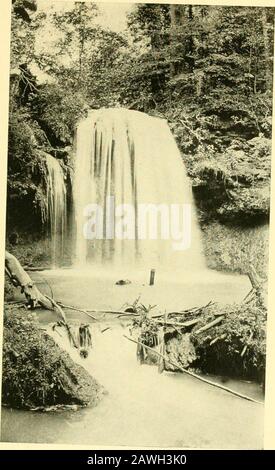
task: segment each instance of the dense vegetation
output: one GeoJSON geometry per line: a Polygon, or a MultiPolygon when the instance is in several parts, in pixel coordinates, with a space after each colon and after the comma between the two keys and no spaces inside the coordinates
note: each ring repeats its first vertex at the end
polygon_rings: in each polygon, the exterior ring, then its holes
{"type": "MultiPolygon", "coordinates": [[[[272,103],[273,32],[274,12],[272,8],[142,4],[136,4],[128,15],[128,29],[120,33],[105,29],[97,23],[98,8],[95,4],[76,2],[70,10],[41,12],[37,8],[35,0],[13,0],[12,24],[8,183],[8,232],[16,230],[22,235],[30,233],[40,239],[46,228],[45,176],[44,151],[61,160],[68,171],[73,165],[70,155],[75,124],[88,108],[123,106],[166,118],[176,138],[193,184],[200,219],[205,235],[206,252],[210,254],[210,265],[242,271],[247,269],[249,252],[244,243],[239,253],[229,252],[227,245],[220,244],[220,256],[212,252],[218,223],[225,238],[230,238],[236,226],[248,231],[251,240],[251,227],[257,227],[268,221],[270,171],[272,103]],[[43,48],[39,40],[40,35],[50,36],[48,46],[43,48]],[[244,248],[247,256],[241,256],[244,248]]],[[[266,257],[267,239],[263,236],[259,241],[256,235],[254,248],[259,254],[258,270],[264,274],[263,261],[266,257]]]]}
{"type": "Polygon", "coordinates": [[[4,404],[17,408],[45,408],[51,406],[70,405],[74,404],[83,406],[90,405],[96,405],[102,396],[103,388],[88,374],[84,368],[74,362],[66,352],[60,349],[53,339],[44,332],[33,314],[31,314],[24,308],[16,308],[13,304],[12,308],[6,305],[4,319],[3,364],[2,399],[4,404]]]}
{"type": "Polygon", "coordinates": [[[199,318],[199,323],[196,324],[191,333],[182,334],[172,329],[166,335],[166,351],[168,358],[172,363],[166,362],[166,369],[171,370],[178,369],[173,364],[178,364],[182,367],[196,369],[201,372],[256,381],[264,385],[265,381],[266,355],[266,309],[253,303],[229,305],[214,304],[204,309],[199,318]],[[224,314],[224,319],[221,324],[216,325],[202,333],[196,334],[197,330],[216,320],[219,314],[224,314]]]}
{"type": "MultiPolygon", "coordinates": [[[[242,302],[237,303],[224,304],[217,302],[210,302],[206,305],[185,310],[180,312],[170,312],[165,320],[158,317],[157,321],[167,321],[165,326],[156,323],[156,319],[142,315],[134,319],[132,330],[138,332],[137,338],[140,343],[153,349],[147,350],[139,344],[137,351],[137,357],[141,363],[158,364],[161,369],[176,371],[182,368],[186,369],[190,368],[204,373],[245,379],[257,381],[264,386],[265,382],[266,354],[266,331],[267,309],[266,303],[267,295],[265,284],[258,283],[258,278],[254,277],[252,289],[242,302]],[[164,335],[164,349],[160,348],[159,352],[166,356],[160,360],[156,347],[159,343],[159,338],[164,335]]],[[[138,311],[137,304],[134,309],[138,311]]]]}
{"type": "Polygon", "coordinates": [[[194,345],[196,351],[197,357],[193,364],[194,367],[198,367],[205,372],[243,378],[252,379],[264,384],[265,378],[266,344],[266,309],[253,303],[248,304],[217,306],[208,309],[200,319],[199,327],[203,326],[216,318],[217,310],[225,314],[225,321],[220,325],[213,327],[209,335],[209,330],[202,334],[196,336],[196,332],[197,324],[191,336],[191,340],[194,345]]]}

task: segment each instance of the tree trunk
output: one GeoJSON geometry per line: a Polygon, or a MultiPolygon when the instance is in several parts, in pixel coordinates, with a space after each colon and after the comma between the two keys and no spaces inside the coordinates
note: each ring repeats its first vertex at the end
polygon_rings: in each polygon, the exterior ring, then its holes
{"type": "Polygon", "coordinates": [[[29,307],[34,308],[38,305],[50,310],[54,310],[54,306],[51,301],[42,294],[36,286],[28,274],[23,268],[20,263],[15,256],[6,251],[5,254],[5,269],[6,273],[9,277],[14,285],[21,288],[21,292],[25,295],[29,307]]]}
{"type": "MultiPolygon", "coordinates": [[[[170,47],[171,49],[175,41],[174,40],[175,31],[176,27],[176,6],[175,4],[171,4],[169,9],[170,15],[170,47]]],[[[172,78],[174,77],[176,72],[175,67],[173,60],[173,50],[171,51],[170,62],[170,78],[172,78]]]]}
{"type": "Polygon", "coordinates": [[[262,13],[261,17],[262,25],[263,40],[264,48],[264,60],[265,72],[266,90],[268,90],[270,86],[271,76],[269,70],[269,43],[268,36],[267,21],[267,17],[265,8],[262,8],[262,13]]]}
{"type": "Polygon", "coordinates": [[[262,280],[261,280],[256,271],[253,265],[251,263],[249,271],[247,274],[250,280],[251,284],[252,287],[258,299],[259,303],[262,307],[267,308],[267,288],[266,283],[262,280]]]}

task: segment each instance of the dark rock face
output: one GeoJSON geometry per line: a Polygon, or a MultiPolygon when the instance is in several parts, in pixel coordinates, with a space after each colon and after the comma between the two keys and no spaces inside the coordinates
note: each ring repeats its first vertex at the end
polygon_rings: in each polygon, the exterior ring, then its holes
{"type": "Polygon", "coordinates": [[[5,307],[3,347],[2,394],[2,402],[11,407],[28,409],[40,407],[45,408],[53,406],[71,405],[88,406],[95,406],[100,400],[104,393],[104,389],[84,368],[73,361],[67,352],[60,349],[53,339],[41,330],[33,314],[29,314],[25,309],[13,307],[5,307]]]}
{"type": "Polygon", "coordinates": [[[266,352],[266,325],[267,311],[258,295],[252,294],[247,301],[240,304],[223,304],[213,303],[203,308],[198,317],[198,321],[192,328],[190,334],[182,328],[180,333],[171,328],[165,335],[165,354],[167,359],[164,364],[164,369],[174,371],[179,370],[174,364],[182,368],[191,368],[206,373],[255,381],[264,384],[265,374],[266,352]]]}

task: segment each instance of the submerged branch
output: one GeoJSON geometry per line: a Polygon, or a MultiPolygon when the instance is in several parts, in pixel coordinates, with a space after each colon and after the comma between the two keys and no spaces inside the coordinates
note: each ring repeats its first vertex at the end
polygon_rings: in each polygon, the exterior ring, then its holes
{"type": "Polygon", "coordinates": [[[187,320],[189,321],[181,322],[177,322],[161,320],[155,320],[151,319],[156,323],[162,325],[178,327],[183,327],[181,328],[192,326],[198,323],[199,321],[199,319],[187,320]]]}
{"type": "Polygon", "coordinates": [[[215,304],[214,303],[211,299],[206,305],[199,307],[194,307],[182,310],[176,311],[172,311],[155,315],[151,316],[152,319],[158,318],[162,317],[166,315],[168,318],[168,316],[179,315],[198,314],[211,305],[215,304]]]}
{"type": "Polygon", "coordinates": [[[174,367],[175,367],[182,372],[210,385],[221,389],[227,392],[244,399],[249,401],[263,405],[263,402],[259,401],[248,396],[235,391],[229,388],[211,381],[200,376],[180,366],[176,363],[166,357],[162,354],[156,350],[142,343],[141,342],[128,337],[127,335],[123,335],[124,337],[130,341],[142,346],[143,347],[153,352],[170,364],[174,367]]]}
{"type": "Polygon", "coordinates": [[[58,302],[58,305],[64,308],[76,311],[78,311],[85,314],[91,318],[96,321],[98,321],[98,319],[89,313],[88,312],[87,310],[76,307],[63,304],[60,302],[58,302]]]}
{"type": "Polygon", "coordinates": [[[127,312],[112,310],[106,310],[86,309],[82,309],[77,307],[66,305],[60,302],[57,303],[61,306],[61,307],[76,311],[78,311],[85,314],[96,321],[98,321],[98,318],[97,318],[90,313],[94,313],[101,314],[112,314],[122,316],[136,316],[140,314],[129,312],[131,313],[127,312]]]}

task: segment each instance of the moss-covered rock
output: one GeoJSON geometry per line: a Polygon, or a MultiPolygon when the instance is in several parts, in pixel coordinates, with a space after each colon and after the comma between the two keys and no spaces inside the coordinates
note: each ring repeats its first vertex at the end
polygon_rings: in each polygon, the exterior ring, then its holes
{"type": "Polygon", "coordinates": [[[260,276],[266,279],[268,272],[269,224],[258,225],[254,227],[246,226],[237,226],[216,222],[212,222],[202,226],[202,237],[204,248],[204,252],[208,267],[219,271],[238,272],[244,274],[248,273],[252,264],[260,276]]]}
{"type": "Polygon", "coordinates": [[[226,305],[214,304],[207,308],[201,317],[199,322],[193,330],[190,338],[195,349],[197,358],[192,365],[205,372],[255,380],[264,383],[266,355],[266,310],[256,302],[249,303],[226,305]],[[217,314],[224,314],[223,321],[202,333],[197,334],[198,329],[211,322],[217,318],[217,314]]]}
{"type": "Polygon", "coordinates": [[[185,160],[193,183],[197,203],[201,212],[201,219],[205,221],[210,219],[238,223],[239,225],[246,224],[254,225],[263,221],[267,221],[269,216],[270,196],[271,156],[271,139],[260,136],[247,141],[234,141],[223,152],[219,154],[210,149],[201,148],[196,154],[185,160]]]}
{"type": "MultiPolygon", "coordinates": [[[[198,321],[190,332],[178,326],[177,330],[170,326],[165,335],[165,352],[167,359],[165,366],[165,370],[178,370],[173,364],[177,364],[183,368],[191,368],[206,373],[252,380],[264,384],[265,374],[266,350],[266,310],[257,299],[253,299],[247,303],[222,305],[218,303],[213,303],[203,308],[197,317],[198,321]],[[214,325],[204,330],[203,328],[212,324],[214,325]],[[172,364],[167,361],[171,360],[172,364]]],[[[185,320],[193,315],[187,314],[185,320]]]]}
{"type": "Polygon", "coordinates": [[[68,405],[95,406],[103,396],[104,389],[83,367],[75,363],[68,354],[59,347],[52,338],[40,328],[34,314],[30,314],[27,310],[13,306],[5,306],[4,322],[2,381],[2,402],[10,407],[29,409],[38,407],[45,408],[52,406],[68,405]]]}

